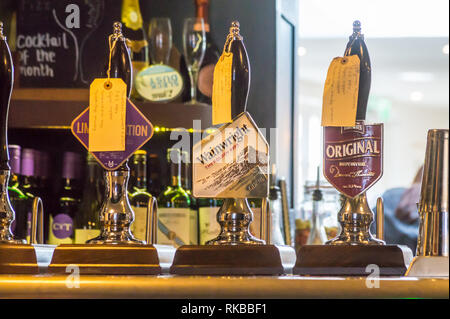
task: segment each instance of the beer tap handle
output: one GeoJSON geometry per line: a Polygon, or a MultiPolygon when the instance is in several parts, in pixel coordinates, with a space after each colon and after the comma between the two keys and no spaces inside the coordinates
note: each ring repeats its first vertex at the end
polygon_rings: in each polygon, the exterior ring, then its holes
{"type": "Polygon", "coordinates": [[[251,77],[251,71],[250,64],[246,48],[243,41],[243,38],[240,34],[240,25],[238,21],[233,21],[230,30],[225,47],[225,51],[233,53],[232,73],[231,96],[232,118],[234,118],[238,115],[246,110],[249,92],[251,77]]]}
{"type": "Polygon", "coordinates": [[[44,220],[43,215],[43,203],[40,197],[36,197],[33,201],[32,214],[32,220],[31,229],[30,244],[42,244],[44,243],[43,224],[44,220]]]}
{"type": "Polygon", "coordinates": [[[356,121],[364,121],[366,118],[368,99],[370,91],[371,85],[371,63],[368,51],[364,40],[364,36],[361,32],[361,22],[357,20],[353,22],[353,33],[350,37],[345,52],[344,56],[358,55],[360,62],[360,75],[359,88],[358,99],[357,112],[356,121]]]}
{"type": "Polygon", "coordinates": [[[7,134],[8,128],[8,116],[11,94],[12,94],[14,78],[13,77],[14,70],[11,53],[7,41],[6,37],[3,32],[3,24],[0,20],[0,58],[1,56],[0,65],[0,170],[10,170],[9,162],[8,143],[8,138],[7,134]]]}
{"type": "Polygon", "coordinates": [[[376,227],[376,232],[377,236],[376,236],[379,240],[383,240],[384,242],[384,205],[383,200],[380,196],[377,200],[377,204],[376,227]]]}

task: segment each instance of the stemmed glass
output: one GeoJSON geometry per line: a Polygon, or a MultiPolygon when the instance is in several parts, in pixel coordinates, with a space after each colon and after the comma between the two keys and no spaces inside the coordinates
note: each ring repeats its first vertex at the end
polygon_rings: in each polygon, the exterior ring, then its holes
{"type": "Polygon", "coordinates": [[[197,104],[197,92],[198,72],[204,58],[206,47],[206,39],[205,24],[203,18],[188,18],[184,20],[183,39],[183,45],[185,58],[190,78],[191,86],[191,100],[188,104],[197,104]]]}
{"type": "Polygon", "coordinates": [[[172,47],[172,31],[171,20],[168,18],[154,18],[150,20],[149,30],[150,52],[152,64],[161,64],[168,65],[169,63],[170,55],[172,47]]]}

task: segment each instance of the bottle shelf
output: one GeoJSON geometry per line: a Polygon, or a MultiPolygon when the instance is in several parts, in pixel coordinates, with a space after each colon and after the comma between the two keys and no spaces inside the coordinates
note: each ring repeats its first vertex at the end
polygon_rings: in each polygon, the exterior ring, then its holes
{"type": "MultiPolygon", "coordinates": [[[[75,117],[88,107],[89,101],[89,89],[41,89],[33,88],[31,89],[17,89],[13,91],[10,109],[9,120],[9,127],[14,129],[18,128],[23,129],[70,129],[71,123],[75,117]]],[[[134,103],[151,122],[155,126],[167,128],[171,129],[176,128],[182,128],[191,129],[193,125],[193,120],[201,120],[202,130],[211,127],[212,109],[211,105],[203,104],[185,104],[180,102],[168,103],[155,103],[144,101],[134,101],[134,103]]]]}

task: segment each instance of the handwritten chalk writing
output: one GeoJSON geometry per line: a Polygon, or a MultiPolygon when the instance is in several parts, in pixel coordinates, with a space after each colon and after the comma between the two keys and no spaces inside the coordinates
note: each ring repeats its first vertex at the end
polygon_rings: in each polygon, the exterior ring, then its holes
{"type": "Polygon", "coordinates": [[[54,36],[49,33],[38,33],[35,35],[17,35],[17,49],[34,48],[60,48],[69,49],[67,36],[64,32],[59,35],[54,36]]]}
{"type": "Polygon", "coordinates": [[[21,76],[30,77],[49,77],[53,78],[55,76],[54,71],[48,64],[41,64],[37,66],[21,66],[20,69],[20,74],[21,76]]]}

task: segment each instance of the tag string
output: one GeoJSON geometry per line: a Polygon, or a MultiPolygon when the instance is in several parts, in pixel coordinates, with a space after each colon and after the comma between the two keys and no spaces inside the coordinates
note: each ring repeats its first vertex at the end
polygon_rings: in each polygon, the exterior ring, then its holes
{"type": "Polygon", "coordinates": [[[228,53],[229,53],[229,51],[231,47],[232,42],[234,41],[233,38],[233,34],[229,33],[231,34],[228,34],[226,40],[223,51],[225,53],[223,54],[228,53]]]}
{"type": "Polygon", "coordinates": [[[111,42],[113,35],[110,35],[109,38],[109,61],[107,73],[107,84],[110,85],[111,85],[110,78],[111,67],[112,53],[118,40],[118,37],[115,38],[113,42],[111,42]]]}

